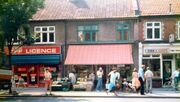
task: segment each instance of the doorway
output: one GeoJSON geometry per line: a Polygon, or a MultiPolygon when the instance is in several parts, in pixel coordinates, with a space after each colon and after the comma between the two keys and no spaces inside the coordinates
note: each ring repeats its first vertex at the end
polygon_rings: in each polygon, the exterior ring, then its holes
{"type": "Polygon", "coordinates": [[[172,73],[172,61],[171,60],[167,61],[169,60],[165,61],[163,61],[163,84],[167,83],[169,80],[170,82],[170,80],[172,73]]]}
{"type": "Polygon", "coordinates": [[[37,66],[30,66],[28,69],[28,77],[29,81],[28,79],[29,85],[29,87],[38,87],[37,80],[38,82],[37,78],[38,74],[37,68],[38,70],[37,66]]]}

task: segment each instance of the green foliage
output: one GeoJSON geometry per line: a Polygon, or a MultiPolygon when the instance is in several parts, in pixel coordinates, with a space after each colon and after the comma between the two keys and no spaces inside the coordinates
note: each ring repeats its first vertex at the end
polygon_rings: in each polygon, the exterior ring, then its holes
{"type": "Polygon", "coordinates": [[[10,44],[17,40],[17,36],[18,36],[17,32],[20,27],[25,24],[28,24],[30,18],[32,18],[33,14],[35,14],[38,9],[42,8],[44,4],[43,3],[44,0],[9,0],[9,2],[7,2],[1,3],[1,7],[0,9],[2,20],[2,26],[4,33],[4,37],[9,44],[10,42],[10,44]]]}
{"type": "MultiPolygon", "coordinates": [[[[31,36],[29,23],[29,19],[31,19],[34,13],[35,14],[39,9],[43,8],[44,4],[44,0],[1,0],[0,3],[0,28],[3,28],[2,29],[2,34],[0,29],[0,35],[2,39],[2,40],[0,39],[3,43],[6,41],[9,52],[9,56],[11,56],[11,51],[14,43],[18,41],[19,34],[20,35],[24,35],[25,38],[24,39],[20,39],[22,40],[22,44],[31,45],[29,44],[33,43],[33,40],[31,36]],[[23,32],[20,32],[21,27],[23,30],[23,32]]],[[[10,60],[9,59],[10,64],[11,64],[10,60]]],[[[8,58],[10,59],[12,58],[8,58]]]]}

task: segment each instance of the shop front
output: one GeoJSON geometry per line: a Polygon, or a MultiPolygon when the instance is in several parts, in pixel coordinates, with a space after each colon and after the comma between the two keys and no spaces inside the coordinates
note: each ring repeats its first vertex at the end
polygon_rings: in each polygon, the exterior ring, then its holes
{"type": "Polygon", "coordinates": [[[100,67],[102,67],[104,73],[103,78],[103,85],[105,85],[108,73],[110,72],[113,66],[116,66],[121,75],[121,78],[127,78],[131,75],[128,75],[128,73],[131,74],[132,64],[133,66],[132,50],[132,46],[129,44],[114,44],[110,45],[69,45],[66,58],[65,61],[66,68],[65,69],[65,74],[68,78],[68,74],[73,71],[76,75],[77,79],[77,84],[79,85],[74,85],[75,87],[73,88],[84,88],[84,89],[89,91],[93,89],[94,86],[95,88],[96,82],[96,78],[94,82],[93,83],[91,79],[90,81],[90,74],[91,76],[93,72],[94,76],[99,68],[100,67]]]}
{"type": "Polygon", "coordinates": [[[179,63],[180,63],[179,59],[180,53],[180,44],[141,44],[140,42],[139,51],[139,65],[144,64],[149,67],[150,67],[154,74],[154,83],[155,81],[159,82],[158,84],[156,83],[153,84],[154,87],[161,87],[165,84],[170,81],[170,77],[172,76],[172,73],[175,69],[180,67],[179,63]]]}
{"type": "Polygon", "coordinates": [[[61,57],[61,48],[58,46],[23,46],[19,48],[13,48],[13,54],[11,59],[13,67],[13,69],[12,69],[15,76],[16,82],[16,84],[18,84],[18,80],[21,76],[24,80],[24,84],[25,82],[26,87],[44,87],[44,72],[45,68],[49,68],[52,72],[53,78],[56,79],[58,73],[61,73],[62,68],[61,57]]]}

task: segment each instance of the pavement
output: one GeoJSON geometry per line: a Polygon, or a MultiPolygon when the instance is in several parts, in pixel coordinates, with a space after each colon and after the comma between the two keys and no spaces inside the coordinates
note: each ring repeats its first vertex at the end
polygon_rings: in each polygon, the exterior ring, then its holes
{"type": "MultiPolygon", "coordinates": [[[[147,98],[180,98],[180,91],[174,91],[174,89],[172,88],[153,88],[153,91],[150,95],[150,93],[143,95],[138,94],[140,93],[129,93],[121,92],[117,92],[117,94],[112,93],[108,93],[107,95],[106,91],[97,92],[95,91],[65,91],[67,92],[61,91],[52,91],[52,94],[54,94],[50,97],[106,97],[115,97],[132,98],[142,98],[140,97],[147,98]]],[[[45,96],[45,89],[43,88],[18,88],[16,89],[19,94],[16,96],[12,96],[14,95],[9,94],[7,90],[0,90],[0,97],[41,97],[45,96]]]]}

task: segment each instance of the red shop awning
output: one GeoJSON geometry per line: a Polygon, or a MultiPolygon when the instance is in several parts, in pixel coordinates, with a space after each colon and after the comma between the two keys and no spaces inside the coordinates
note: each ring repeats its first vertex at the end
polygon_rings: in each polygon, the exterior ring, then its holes
{"type": "Polygon", "coordinates": [[[130,44],[123,44],[119,45],[70,45],[68,49],[67,56],[65,61],[65,65],[103,65],[121,64],[133,64],[132,53],[132,48],[130,44]]]}

